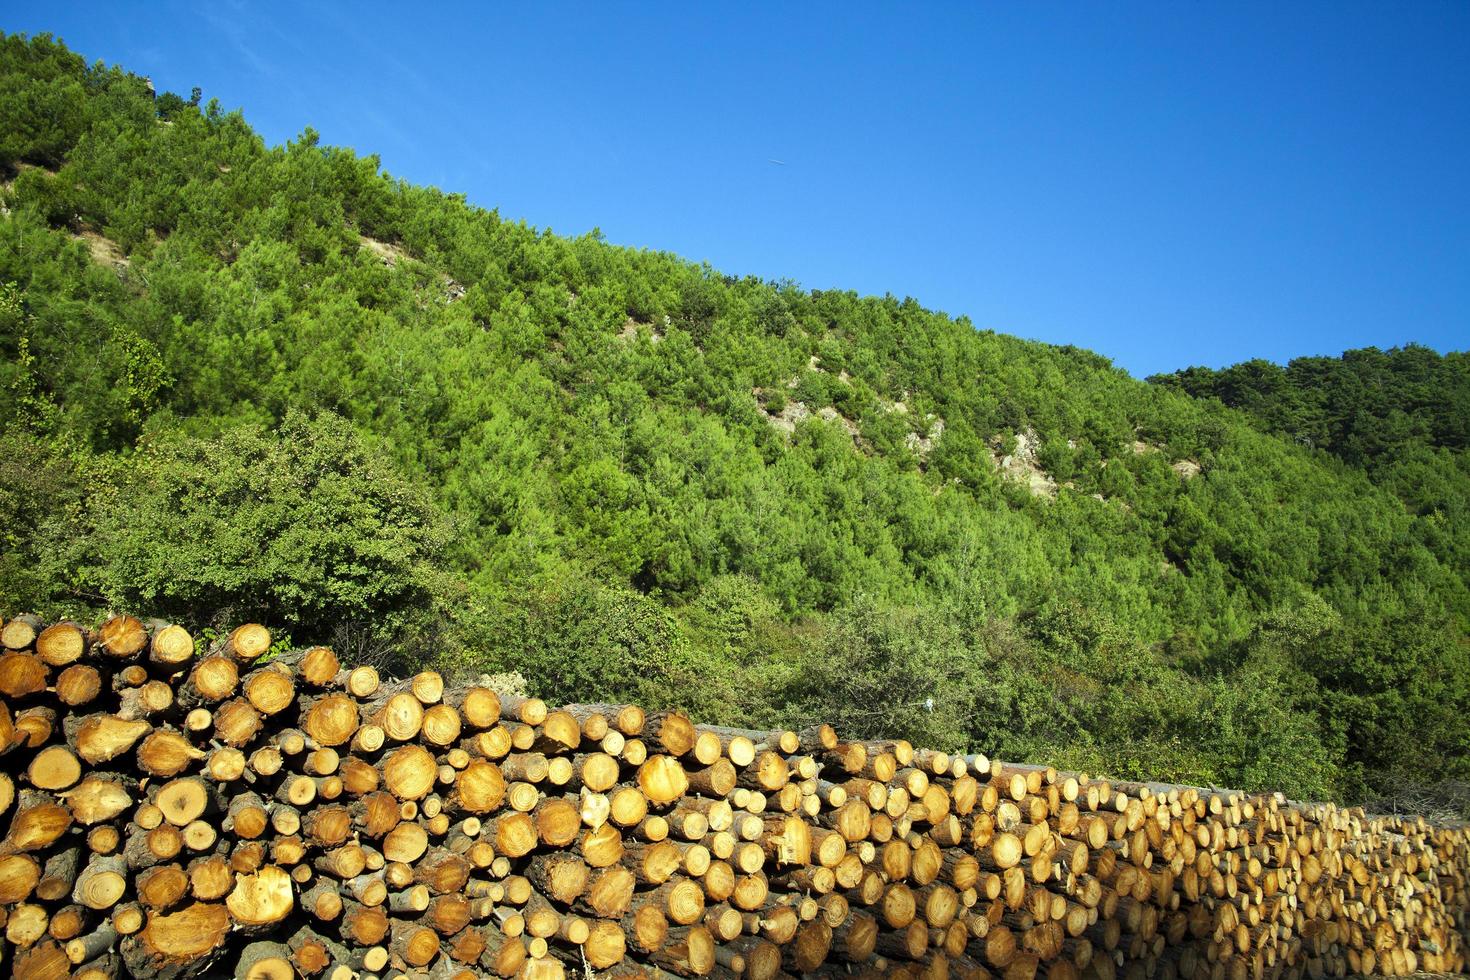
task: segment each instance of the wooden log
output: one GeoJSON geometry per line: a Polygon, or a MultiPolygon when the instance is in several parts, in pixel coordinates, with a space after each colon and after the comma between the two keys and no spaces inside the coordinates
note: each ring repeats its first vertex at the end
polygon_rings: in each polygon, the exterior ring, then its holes
{"type": "Polygon", "coordinates": [[[565,798],[552,798],[543,801],[538,805],[533,815],[536,825],[538,837],[543,845],[557,849],[565,847],[576,839],[581,828],[581,818],[579,809],[575,803],[565,798]]]}
{"type": "Polygon", "coordinates": [[[120,659],[127,659],[137,656],[149,642],[149,634],[143,623],[134,617],[119,614],[106,621],[99,629],[97,637],[97,645],[100,651],[109,656],[120,659]]]}
{"type": "Polygon", "coordinates": [[[583,858],[592,868],[605,868],[619,862],[624,852],[624,842],[617,828],[609,823],[585,831],[580,838],[580,850],[583,858]]]}
{"type": "Polygon", "coordinates": [[[576,902],[576,906],[598,917],[614,919],[620,917],[630,908],[635,884],[634,874],[620,865],[614,865],[593,874],[585,894],[576,902]]]}
{"type": "Polygon", "coordinates": [[[235,961],[233,976],[240,980],[295,980],[295,966],[291,960],[291,948],[283,943],[260,940],[246,946],[235,961]]]}
{"type": "Polygon", "coordinates": [[[598,716],[606,720],[611,727],[628,738],[633,738],[642,734],[647,726],[647,716],[643,709],[634,705],[588,704],[573,704],[563,708],[581,723],[594,716],[598,716]]]}
{"type": "Polygon", "coordinates": [[[351,945],[359,947],[372,947],[381,942],[388,934],[390,922],[386,909],[379,906],[364,906],[354,901],[344,900],[339,929],[344,941],[351,945]]]}
{"type": "Polygon", "coordinates": [[[168,624],[155,629],[149,647],[149,660],[158,667],[176,669],[193,658],[195,651],[194,639],[184,627],[173,624],[168,624]]]}
{"type": "Polygon", "coordinates": [[[85,656],[88,651],[88,637],[77,624],[70,622],[58,622],[41,631],[35,638],[35,654],[40,661],[53,668],[61,668],[74,664],[85,656]]]}
{"type": "Polygon", "coordinates": [[[398,742],[407,742],[417,737],[422,729],[424,714],[424,704],[409,690],[406,681],[382,687],[374,700],[366,706],[365,715],[372,723],[382,729],[387,739],[398,742]]]}
{"type": "MultiPolygon", "coordinates": [[[[328,646],[315,646],[284,651],[270,662],[290,670],[301,683],[314,688],[323,688],[335,682],[342,673],[338,657],[328,646]]],[[[360,696],[353,692],[354,697],[360,696]]]]}
{"type": "Polygon", "coordinates": [[[196,762],[205,758],[206,754],[195,746],[191,740],[171,729],[161,728],[151,732],[139,747],[137,756],[140,767],[148,774],[163,778],[177,776],[196,762]]]}
{"type": "Polygon", "coordinates": [[[551,755],[572,752],[579,746],[581,739],[581,727],[579,721],[569,712],[563,710],[549,711],[539,725],[532,746],[533,750],[551,755]]]}
{"type": "Polygon", "coordinates": [[[626,942],[630,942],[634,948],[645,953],[652,952],[663,947],[666,942],[670,926],[661,906],[656,903],[644,903],[635,910],[622,918],[620,931],[624,933],[626,942]]]}
{"type": "Polygon", "coordinates": [[[400,958],[411,967],[421,968],[427,966],[438,954],[441,944],[440,937],[432,929],[404,920],[396,919],[391,922],[389,950],[392,955],[400,958]]]}
{"type": "Polygon", "coordinates": [[[34,655],[12,651],[0,655],[0,694],[14,700],[19,700],[33,694],[45,691],[49,682],[50,671],[46,664],[34,655]]]}
{"type": "Polygon", "coordinates": [[[414,880],[426,886],[434,895],[447,895],[463,890],[471,875],[471,864],[465,857],[441,847],[435,847],[426,853],[414,867],[414,880]]]}
{"type": "Polygon", "coordinates": [[[233,875],[226,857],[222,854],[211,854],[193,859],[187,867],[190,894],[198,901],[215,901],[224,898],[233,886],[233,875]]]}
{"type": "Polygon", "coordinates": [[[176,827],[183,827],[201,816],[213,803],[212,795],[203,780],[197,777],[179,777],[161,786],[151,801],[162,813],[165,820],[176,827]]]}
{"type": "Polygon", "coordinates": [[[582,951],[588,965],[595,970],[604,970],[614,966],[622,961],[626,953],[627,942],[624,931],[617,923],[603,919],[592,921],[586,939],[581,943],[582,951]]]}
{"type": "Polygon", "coordinates": [[[101,692],[102,685],[100,672],[91,664],[74,664],[61,671],[55,682],[55,693],[61,703],[70,707],[78,707],[89,704],[96,700],[101,692]]]}
{"type": "Polygon", "coordinates": [[[650,803],[656,806],[665,806],[679,800],[688,789],[688,778],[681,764],[673,756],[659,755],[650,758],[640,766],[637,779],[639,788],[650,803]]]}
{"type": "Polygon", "coordinates": [[[59,944],[51,941],[44,941],[19,949],[16,953],[13,974],[17,980],[29,980],[29,978],[59,978],[67,976],[69,963],[59,944]]]}
{"type": "Polygon", "coordinates": [[[239,668],[233,660],[225,656],[213,655],[199,660],[190,672],[188,679],[179,691],[177,699],[180,705],[186,708],[202,706],[207,707],[231,697],[239,687],[239,668]]]}
{"type": "Polygon", "coordinates": [[[98,928],[88,933],[82,934],[66,942],[63,948],[69,964],[78,965],[92,961],[115,948],[121,937],[110,923],[104,923],[98,928]]]}
{"type": "Polygon", "coordinates": [[[15,948],[23,950],[27,949],[46,937],[50,918],[48,911],[39,904],[23,903],[7,910],[4,924],[6,940],[15,948]]]}
{"type": "Polygon", "coordinates": [[[50,796],[33,790],[21,790],[17,810],[11,821],[9,831],[0,846],[0,853],[11,852],[38,852],[52,845],[71,827],[73,820],[70,810],[50,796]]]}
{"type": "Polygon", "coordinates": [[[189,888],[189,877],[178,864],[169,863],[156,865],[141,872],[134,880],[134,886],[139,902],[149,909],[169,909],[185,897],[189,888]]]}
{"type": "Polygon", "coordinates": [[[728,795],[735,787],[737,780],[737,770],[730,760],[717,757],[711,764],[688,774],[689,787],[691,791],[710,797],[722,798],[728,795]]]}
{"type": "Polygon", "coordinates": [[[790,771],[786,758],[774,752],[767,750],[759,753],[751,765],[739,773],[738,783],[742,786],[767,792],[777,792],[790,781],[790,771]]]}
{"type": "Polygon", "coordinates": [[[15,737],[26,747],[36,749],[48,743],[56,732],[58,721],[57,711],[49,705],[35,705],[30,707],[21,708],[15,715],[14,726],[15,737]]]}
{"type": "Polygon", "coordinates": [[[198,973],[225,949],[224,938],[230,928],[230,915],[223,904],[195,903],[174,913],[149,915],[143,929],[123,940],[120,948],[127,967],[135,975],[171,977],[191,972],[198,973]]]}
{"type": "Polygon", "coordinates": [[[294,894],[290,875],[279,867],[268,865],[251,874],[238,876],[234,887],[224,902],[237,929],[248,930],[268,927],[285,918],[294,907],[294,894]]]}
{"type": "Polygon", "coordinates": [[[0,906],[8,906],[18,904],[29,898],[39,882],[42,874],[42,864],[33,856],[22,854],[0,855],[0,906]]]}
{"type": "Polygon", "coordinates": [[[702,924],[670,929],[664,946],[649,954],[649,959],[657,965],[683,976],[708,976],[715,967],[715,948],[713,938],[702,924]]]}
{"type": "Polygon", "coordinates": [[[7,621],[0,628],[0,645],[9,650],[23,650],[31,647],[44,626],[43,620],[39,616],[29,613],[22,613],[7,621]]]}
{"type": "Polygon", "coordinates": [[[320,746],[336,747],[349,743],[361,723],[357,701],[346,694],[329,693],[315,698],[301,699],[302,731],[320,746]]]}
{"type": "Polygon", "coordinates": [[[117,716],[126,720],[156,716],[168,711],[174,705],[175,697],[173,689],[166,682],[156,680],[146,680],[139,686],[126,688],[121,693],[117,716]]]}
{"type": "Polygon", "coordinates": [[[384,786],[400,800],[419,800],[428,794],[437,780],[438,770],[432,755],[422,747],[414,744],[406,744],[396,749],[385,758],[382,768],[384,786]]]}
{"type": "Polygon", "coordinates": [[[72,750],[64,745],[53,745],[44,748],[34,756],[26,772],[27,781],[38,789],[49,791],[65,790],[73,786],[81,777],[81,765],[72,750]]]}
{"type": "Polygon", "coordinates": [[[35,885],[35,894],[38,899],[48,902],[57,902],[71,894],[83,861],[83,848],[78,844],[54,852],[46,859],[42,875],[35,885]]]}
{"type": "Polygon", "coordinates": [[[287,667],[272,662],[247,674],[241,683],[241,687],[249,704],[263,716],[271,716],[280,713],[295,703],[296,695],[294,678],[287,667]]]}
{"type": "Polygon", "coordinates": [[[440,748],[448,747],[457,743],[463,727],[461,715],[454,707],[444,704],[434,704],[425,710],[420,734],[425,742],[440,748]]]}
{"type": "Polygon", "coordinates": [[[496,976],[506,978],[517,976],[523,968],[528,958],[528,952],[525,944],[517,935],[507,935],[505,931],[491,923],[481,927],[481,935],[486,943],[486,948],[479,961],[482,966],[496,976]]]}
{"type": "Polygon", "coordinates": [[[429,840],[427,831],[418,823],[410,821],[402,821],[383,837],[382,853],[387,860],[407,864],[417,861],[428,849],[429,840]]]}
{"type": "Polygon", "coordinates": [[[264,656],[269,650],[272,640],[269,630],[260,624],[248,623],[237,627],[210,649],[210,655],[226,656],[242,663],[251,663],[264,656]]]}
{"type": "Polygon", "coordinates": [[[503,803],[506,791],[506,781],[501,769],[494,763],[481,759],[470,762],[454,776],[454,791],[449,802],[450,810],[475,814],[486,814],[497,810],[503,803]]]}

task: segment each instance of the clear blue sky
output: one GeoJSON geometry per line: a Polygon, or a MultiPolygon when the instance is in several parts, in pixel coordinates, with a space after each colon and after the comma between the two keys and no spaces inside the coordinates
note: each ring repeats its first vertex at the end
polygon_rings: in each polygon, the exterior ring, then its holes
{"type": "Polygon", "coordinates": [[[217,4],[9,3],[0,18],[5,31],[52,31],[89,58],[116,62],[186,96],[193,85],[244,114],[273,143],[315,126],[325,141],[377,154],[393,174],[466,194],[471,201],[567,234],[599,227],[612,242],[670,250],[729,273],[793,279],[806,286],[905,295],[997,331],[1096,349],[1138,375],[1194,364],[1214,365],[1419,341],[1443,350],[1470,348],[1470,3],[1236,3],[931,5],[795,4],[217,4]]]}

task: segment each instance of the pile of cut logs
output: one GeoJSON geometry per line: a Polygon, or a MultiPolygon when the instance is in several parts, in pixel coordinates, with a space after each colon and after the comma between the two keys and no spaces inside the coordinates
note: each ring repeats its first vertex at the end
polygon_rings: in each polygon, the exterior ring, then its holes
{"type": "Polygon", "coordinates": [[[0,970],[20,978],[215,977],[281,978],[704,977],[866,976],[1051,978],[1230,978],[1460,971],[1464,966],[1470,831],[1226,791],[1120,782],[915,748],[903,741],[846,741],[825,724],[804,731],[758,732],[695,725],[682,713],[605,705],[551,706],[478,686],[448,687],[434,671],[390,682],[369,667],[347,668],[324,646],[270,655],[270,632],[249,624],[208,645],[179,626],[116,616],[95,629],[20,616],[0,624],[0,925],[5,930],[0,970]]]}

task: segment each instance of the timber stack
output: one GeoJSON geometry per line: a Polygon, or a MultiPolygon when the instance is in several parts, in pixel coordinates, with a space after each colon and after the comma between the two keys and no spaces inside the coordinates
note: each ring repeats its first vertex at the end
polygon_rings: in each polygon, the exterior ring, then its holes
{"type": "Polygon", "coordinates": [[[695,725],[684,714],[625,705],[551,705],[478,686],[448,686],[434,671],[392,682],[319,646],[272,655],[268,629],[245,624],[215,644],[199,644],[184,627],[117,616],[95,628],[21,615],[0,624],[0,971],[21,978],[361,978],[894,976],[1071,980],[1159,977],[1207,980],[1464,970],[1470,835],[1464,828],[1224,791],[1120,782],[917,748],[903,741],[849,741],[824,724],[803,731],[759,732],[695,725]]]}

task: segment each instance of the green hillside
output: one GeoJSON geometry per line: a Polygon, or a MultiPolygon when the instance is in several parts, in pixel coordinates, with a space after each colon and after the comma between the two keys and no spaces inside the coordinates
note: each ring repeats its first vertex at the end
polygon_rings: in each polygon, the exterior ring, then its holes
{"type": "MultiPolygon", "coordinates": [[[[1351,798],[1470,779],[1470,610],[1463,507],[1408,506],[1379,470],[1300,444],[1293,432],[1183,390],[1134,380],[1092,352],[1017,340],[902,300],[737,278],[662,253],[555,235],[383,174],[376,158],[320,145],[311,129],[286,146],[268,147],[239,114],[150,91],[140,78],[75,56],[50,38],[0,37],[0,284],[0,609],[93,615],[105,607],[143,609],[197,622],[260,618],[298,642],[331,641],[351,657],[525,672],[537,694],[681,704],[705,719],[794,724],[806,719],[1114,773],[1351,798]]],[[[1470,498],[1463,439],[1427,447],[1442,500],[1470,498]]]]}

